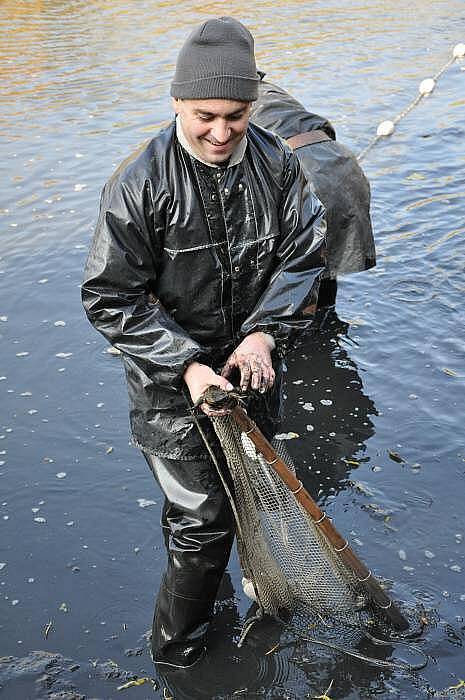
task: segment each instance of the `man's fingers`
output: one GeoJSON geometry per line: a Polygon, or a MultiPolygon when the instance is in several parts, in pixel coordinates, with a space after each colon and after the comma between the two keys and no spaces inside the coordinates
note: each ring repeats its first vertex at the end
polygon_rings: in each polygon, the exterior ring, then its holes
{"type": "Polygon", "coordinates": [[[221,372],[221,376],[225,377],[229,377],[231,374],[232,370],[238,366],[238,359],[235,352],[230,355],[230,356],[227,360],[221,372]]]}
{"type": "Polygon", "coordinates": [[[233,386],[225,377],[222,377],[218,375],[217,377],[217,381],[215,381],[213,385],[218,387],[226,391],[232,391],[234,387],[233,386]]]}
{"type": "Polygon", "coordinates": [[[229,377],[233,368],[233,366],[230,361],[229,358],[228,360],[221,371],[221,376],[225,378],[229,377]]]}
{"type": "Polygon", "coordinates": [[[250,365],[247,359],[240,365],[241,379],[240,385],[242,391],[246,391],[249,385],[250,380],[252,372],[250,365]]]}
{"type": "Polygon", "coordinates": [[[257,390],[261,387],[263,372],[260,363],[255,360],[252,362],[251,375],[251,387],[253,390],[257,390]]]}
{"type": "Polygon", "coordinates": [[[266,367],[263,368],[262,373],[261,380],[259,388],[260,393],[263,393],[272,386],[271,375],[270,368],[266,366],[266,367]]]}

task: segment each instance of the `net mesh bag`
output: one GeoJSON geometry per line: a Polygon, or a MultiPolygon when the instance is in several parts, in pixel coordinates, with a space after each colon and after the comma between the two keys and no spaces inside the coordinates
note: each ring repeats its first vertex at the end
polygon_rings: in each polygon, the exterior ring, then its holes
{"type": "MultiPolygon", "coordinates": [[[[281,615],[284,610],[300,614],[304,613],[336,619],[354,620],[364,602],[355,576],[342,562],[318,527],[282,480],[231,416],[213,418],[214,427],[224,452],[234,485],[234,505],[237,523],[237,543],[240,561],[245,578],[252,582],[256,598],[263,611],[271,615],[281,615]]],[[[293,470],[293,465],[282,441],[274,440],[272,444],[279,457],[293,470]]]]}

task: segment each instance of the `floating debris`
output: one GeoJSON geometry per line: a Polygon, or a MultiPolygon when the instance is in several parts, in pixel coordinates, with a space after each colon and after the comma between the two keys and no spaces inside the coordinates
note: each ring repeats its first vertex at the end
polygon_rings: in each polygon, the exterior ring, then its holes
{"type": "Polygon", "coordinates": [[[322,399],[321,401],[320,399],[320,404],[324,405],[325,406],[331,406],[333,403],[333,401],[328,399],[322,399]]]}
{"type": "Polygon", "coordinates": [[[66,322],[62,320],[57,320],[59,321],[55,321],[54,324],[55,327],[61,327],[66,326],[66,322]]]}
{"type": "Polygon", "coordinates": [[[156,501],[140,498],[141,499],[137,499],[137,501],[139,505],[139,507],[144,508],[150,507],[151,506],[156,505],[156,501]]]}
{"type": "Polygon", "coordinates": [[[311,402],[307,402],[302,405],[303,410],[304,410],[312,412],[316,410],[311,402]]]}
{"type": "Polygon", "coordinates": [[[109,346],[105,351],[106,353],[114,355],[120,355],[121,353],[122,352],[118,349],[112,346],[109,346]]]}
{"type": "Polygon", "coordinates": [[[34,518],[34,522],[41,524],[45,524],[47,522],[46,518],[42,517],[39,516],[39,517],[34,518]]]}
{"type": "Polygon", "coordinates": [[[453,377],[457,377],[458,375],[455,371],[449,368],[445,367],[441,370],[446,374],[453,377]]]}
{"type": "Polygon", "coordinates": [[[405,561],[407,558],[406,552],[402,549],[401,548],[398,552],[399,559],[400,559],[403,561],[405,561]]]}
{"type": "Polygon", "coordinates": [[[67,474],[66,472],[60,472],[56,473],[56,478],[61,479],[62,479],[66,478],[67,474]]]}
{"type": "Polygon", "coordinates": [[[29,352],[27,351],[24,351],[16,353],[16,357],[24,357],[29,355],[29,352]]]}
{"type": "Polygon", "coordinates": [[[269,655],[278,649],[280,645],[279,641],[277,644],[276,644],[270,649],[266,652],[265,651],[265,656],[269,655]]]}
{"type": "Polygon", "coordinates": [[[394,451],[390,450],[388,450],[389,457],[394,461],[398,463],[405,463],[405,459],[401,457],[402,456],[398,453],[394,451]]]}
{"type": "Polygon", "coordinates": [[[66,613],[70,612],[69,611],[69,608],[67,604],[68,603],[62,602],[59,607],[59,611],[66,613]]]}
{"type": "Polygon", "coordinates": [[[58,358],[65,359],[70,357],[74,354],[71,352],[59,352],[54,355],[58,358]]]}
{"type": "Polygon", "coordinates": [[[4,315],[0,316],[0,321],[3,322],[7,322],[8,320],[8,316],[4,315]]]}
{"type": "Polygon", "coordinates": [[[74,186],[74,191],[81,191],[87,187],[87,185],[86,184],[76,183],[74,186]]]}
{"type": "Polygon", "coordinates": [[[7,565],[7,563],[5,562],[0,562],[0,571],[2,571],[7,565]]]}
{"type": "Polygon", "coordinates": [[[425,550],[424,553],[425,557],[429,559],[431,559],[435,558],[435,554],[431,551],[429,550],[425,550]]]}
{"type": "Polygon", "coordinates": [[[291,431],[290,432],[277,434],[275,435],[275,439],[280,440],[288,440],[295,439],[300,437],[298,433],[291,431]]]}
{"type": "Polygon", "coordinates": [[[106,454],[108,454],[112,453],[114,448],[112,447],[114,446],[111,446],[106,449],[106,454]]]}
{"type": "Polygon", "coordinates": [[[148,677],[143,677],[131,680],[126,683],[122,685],[117,687],[118,691],[129,689],[129,688],[143,685],[147,683],[151,683],[155,688],[156,681],[148,677]]]}
{"type": "Polygon", "coordinates": [[[50,632],[53,628],[53,624],[52,620],[49,620],[47,624],[45,626],[43,632],[45,640],[46,639],[47,639],[50,632]]]}
{"type": "Polygon", "coordinates": [[[370,503],[368,504],[363,504],[361,507],[362,509],[379,517],[384,519],[385,522],[389,522],[391,515],[391,511],[375,503],[370,503]]]}

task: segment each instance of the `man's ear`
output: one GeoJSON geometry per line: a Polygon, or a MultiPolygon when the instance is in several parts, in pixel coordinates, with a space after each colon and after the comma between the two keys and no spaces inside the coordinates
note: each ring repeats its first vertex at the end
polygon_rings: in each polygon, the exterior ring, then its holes
{"type": "Polygon", "coordinates": [[[179,98],[172,98],[172,106],[176,114],[179,114],[180,111],[181,101],[179,98]]]}

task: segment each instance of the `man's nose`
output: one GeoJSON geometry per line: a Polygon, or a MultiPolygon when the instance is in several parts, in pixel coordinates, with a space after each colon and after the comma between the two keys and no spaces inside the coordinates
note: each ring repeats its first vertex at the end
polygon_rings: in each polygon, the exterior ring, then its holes
{"type": "Polygon", "coordinates": [[[230,127],[226,121],[222,120],[218,120],[213,124],[211,132],[211,136],[219,143],[225,143],[229,140],[231,133],[230,127]]]}

